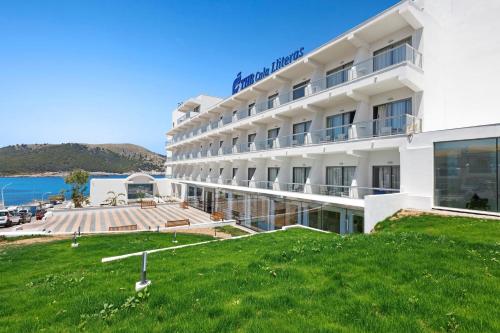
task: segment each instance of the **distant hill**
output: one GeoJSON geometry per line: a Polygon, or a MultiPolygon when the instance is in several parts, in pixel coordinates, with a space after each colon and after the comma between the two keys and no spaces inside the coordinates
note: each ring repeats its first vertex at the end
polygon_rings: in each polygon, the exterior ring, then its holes
{"type": "Polygon", "coordinates": [[[142,147],[131,144],[93,144],[65,143],[63,144],[53,144],[13,145],[0,148],[0,175],[32,174],[68,172],[74,169],[80,168],[90,172],[121,173],[127,173],[139,171],[164,171],[165,156],[150,151],[142,147]]]}

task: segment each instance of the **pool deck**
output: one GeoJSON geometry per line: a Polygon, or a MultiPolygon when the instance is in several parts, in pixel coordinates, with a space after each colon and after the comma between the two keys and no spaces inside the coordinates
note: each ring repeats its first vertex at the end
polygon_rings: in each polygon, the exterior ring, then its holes
{"type": "Polygon", "coordinates": [[[0,231],[14,231],[20,228],[24,231],[43,231],[52,234],[72,233],[77,232],[79,226],[82,233],[91,233],[108,232],[108,228],[112,226],[123,226],[136,224],[138,230],[153,230],[159,227],[164,229],[166,221],[171,220],[189,219],[191,224],[201,226],[213,223],[210,219],[210,214],[204,212],[190,207],[186,209],[180,208],[178,204],[171,204],[167,205],[159,205],[155,208],[146,208],[142,209],[138,206],[116,207],[107,207],[92,209],[57,211],[51,216],[44,221],[37,221],[32,223],[16,226],[6,229],[0,229],[0,231]]]}

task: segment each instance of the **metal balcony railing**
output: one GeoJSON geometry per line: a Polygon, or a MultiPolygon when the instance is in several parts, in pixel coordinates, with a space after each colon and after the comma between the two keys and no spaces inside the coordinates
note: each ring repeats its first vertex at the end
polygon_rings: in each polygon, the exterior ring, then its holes
{"type": "MultiPolygon", "coordinates": [[[[309,132],[299,133],[256,141],[237,144],[230,147],[224,146],[220,148],[216,151],[213,149],[205,153],[195,154],[186,158],[207,157],[218,156],[279,149],[343,142],[368,138],[417,133],[421,130],[420,120],[413,115],[406,115],[377,119],[371,121],[359,122],[347,125],[315,130],[309,132]]],[[[177,162],[177,154],[173,154],[172,160],[177,162]]],[[[181,159],[185,155],[185,153],[180,153],[181,159]]]]}
{"type": "MultiPolygon", "coordinates": [[[[207,129],[209,131],[224,126],[278,107],[283,105],[309,96],[334,87],[339,86],[400,64],[406,63],[422,68],[422,54],[408,44],[405,44],[395,48],[376,55],[358,63],[354,63],[351,67],[343,69],[325,76],[318,80],[310,82],[302,87],[284,92],[267,101],[256,103],[250,110],[242,110],[231,116],[224,116],[222,120],[216,120],[211,122],[207,129]]],[[[173,144],[188,138],[185,134],[178,134],[173,137],[173,144]]]]}
{"type": "Polygon", "coordinates": [[[173,179],[190,180],[219,184],[251,188],[267,189],[269,190],[290,192],[340,197],[355,199],[364,199],[365,196],[370,195],[390,194],[399,193],[400,189],[388,188],[378,188],[372,187],[350,186],[335,185],[321,184],[297,183],[282,183],[267,181],[247,180],[227,179],[223,179],[219,177],[192,176],[180,175],[174,176],[173,179]]]}

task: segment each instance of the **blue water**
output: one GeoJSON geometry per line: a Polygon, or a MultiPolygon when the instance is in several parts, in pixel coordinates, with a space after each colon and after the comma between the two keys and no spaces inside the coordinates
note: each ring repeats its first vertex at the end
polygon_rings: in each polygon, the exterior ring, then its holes
{"type": "MultiPolygon", "coordinates": [[[[64,182],[64,177],[53,177],[0,177],[0,189],[6,185],[10,184],[3,190],[5,203],[6,206],[13,205],[19,205],[42,199],[46,200],[48,196],[52,195],[59,194],[62,189],[69,190],[72,188],[64,182]]],[[[107,176],[91,176],[89,180],[93,178],[125,178],[129,175],[111,175],[107,176]]],[[[87,182],[86,195],[88,195],[90,188],[89,182],[88,184],[87,182]]],[[[70,198],[70,193],[66,192],[66,197],[70,198]]],[[[163,176],[155,176],[155,178],[163,178],[163,176]]]]}

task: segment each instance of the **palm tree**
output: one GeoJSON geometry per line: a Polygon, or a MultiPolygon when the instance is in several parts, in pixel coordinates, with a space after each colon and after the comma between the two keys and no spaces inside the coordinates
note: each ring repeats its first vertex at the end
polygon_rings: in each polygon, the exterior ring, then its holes
{"type": "Polygon", "coordinates": [[[109,191],[107,194],[110,196],[106,199],[105,203],[111,206],[123,205],[126,204],[125,200],[119,198],[121,197],[125,197],[125,194],[121,193],[116,194],[114,191],[109,191]]]}

